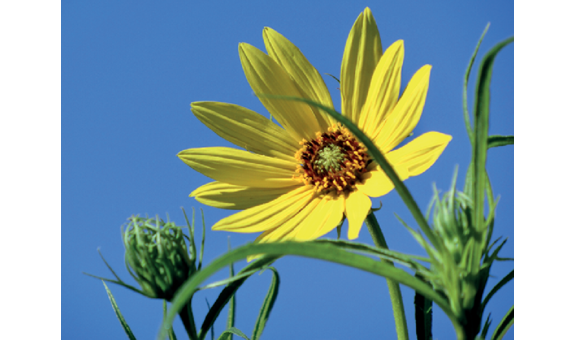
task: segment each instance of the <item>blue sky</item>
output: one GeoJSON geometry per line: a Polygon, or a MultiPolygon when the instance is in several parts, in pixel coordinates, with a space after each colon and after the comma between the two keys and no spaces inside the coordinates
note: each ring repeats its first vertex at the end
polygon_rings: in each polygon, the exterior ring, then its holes
{"type": "MultiPolygon", "coordinates": [[[[189,102],[206,100],[234,103],[267,115],[244,77],[238,54],[238,43],[246,42],[263,50],[262,29],[267,26],[276,30],[296,44],[320,73],[339,74],[345,40],[358,14],[366,7],[370,7],[377,22],[384,48],[400,38],[406,41],[402,88],[417,69],[427,63],[433,66],[425,109],[414,135],[436,130],[454,137],[433,168],[405,183],[424,210],[431,199],[433,182],[442,190],[448,189],[456,164],[463,173],[471,156],[463,122],[461,99],[463,74],[478,39],[488,21],[491,25],[479,53],[480,57],[496,43],[514,34],[513,1],[487,1],[472,4],[453,1],[438,3],[364,1],[366,2],[292,1],[284,5],[267,1],[201,3],[197,2],[160,3],[127,1],[71,2],[62,3],[62,256],[61,311],[63,339],[108,339],[125,337],[100,281],[80,274],[84,272],[111,277],[96,251],[98,247],[115,270],[128,282],[133,282],[124,267],[120,227],[131,214],[168,216],[182,226],[184,222],[180,207],[204,209],[207,228],[205,261],[211,261],[226,251],[228,238],[234,248],[254,240],[257,235],[209,231],[209,227],[232,212],[204,206],[188,196],[191,191],[210,180],[182,163],[175,155],[183,149],[210,146],[232,146],[198,121],[190,111],[189,102]]],[[[395,338],[395,331],[387,287],[382,278],[337,265],[290,256],[275,262],[281,278],[280,293],[262,338],[267,339],[330,339],[395,338]]],[[[514,257],[514,147],[491,149],[488,158],[488,169],[496,197],[500,195],[494,237],[509,238],[501,256],[514,257]]],[[[493,73],[490,134],[514,134],[514,45],[510,45],[498,55],[493,73]]],[[[152,338],[158,330],[162,313],[160,301],[150,300],[118,286],[109,285],[125,317],[138,339],[152,338]]],[[[394,216],[394,212],[415,227],[396,192],[373,201],[383,207],[376,214],[391,249],[413,254],[424,253],[394,216]]],[[[238,293],[237,327],[249,335],[272,276],[268,271],[250,278],[238,293]]],[[[498,294],[486,311],[498,322],[515,300],[511,283],[498,294]]],[[[454,336],[450,322],[437,307],[434,311],[434,338],[448,339],[454,336]]],[[[202,322],[208,303],[216,300],[218,289],[199,293],[193,301],[197,324],[202,322]]],[[[411,289],[402,289],[411,336],[415,338],[411,289]]],[[[513,268],[512,262],[495,264],[492,273],[494,283],[513,268]]],[[[337,109],[340,103],[337,81],[324,77],[337,109]]],[[[373,244],[364,226],[357,241],[373,244]]],[[[470,96],[473,100],[476,68],[472,72],[470,96]]],[[[224,317],[216,325],[217,336],[224,328],[224,317]]],[[[177,321],[176,328],[181,339],[186,336],[177,321]]],[[[214,280],[228,275],[222,271],[214,280]]],[[[326,236],[336,238],[334,231],[326,236]]],[[[513,338],[513,327],[507,337],[513,338]]]]}

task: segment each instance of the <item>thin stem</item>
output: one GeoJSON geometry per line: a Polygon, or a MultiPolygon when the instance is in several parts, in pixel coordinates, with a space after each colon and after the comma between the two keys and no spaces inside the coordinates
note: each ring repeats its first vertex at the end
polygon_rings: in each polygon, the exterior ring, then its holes
{"type": "Polygon", "coordinates": [[[195,326],[195,324],[191,307],[191,299],[182,309],[179,314],[181,319],[188,334],[189,339],[192,340],[197,340],[197,332],[195,326]]]}
{"type": "MultiPolygon", "coordinates": [[[[403,301],[399,285],[397,282],[386,278],[391,300],[395,322],[398,340],[407,340],[409,339],[404,308],[403,301]]],[[[370,212],[367,217],[365,222],[376,246],[383,249],[388,249],[388,247],[378,222],[373,212],[370,212]]],[[[390,264],[393,266],[393,262],[383,259],[382,261],[390,264]]]]}

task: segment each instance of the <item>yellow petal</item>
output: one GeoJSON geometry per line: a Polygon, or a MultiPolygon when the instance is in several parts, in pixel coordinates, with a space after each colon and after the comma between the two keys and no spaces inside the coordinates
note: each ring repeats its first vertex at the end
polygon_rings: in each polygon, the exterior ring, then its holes
{"type": "Polygon", "coordinates": [[[387,49],[379,61],[372,77],[365,104],[362,109],[359,121],[359,128],[364,131],[369,137],[374,137],[377,127],[381,126],[385,118],[391,111],[395,105],[399,96],[401,80],[401,73],[404,56],[404,46],[402,40],[398,40],[387,49]]]}
{"type": "Polygon", "coordinates": [[[240,43],[239,48],[240,58],[245,75],[253,90],[262,103],[284,128],[298,141],[304,138],[308,140],[315,138],[315,133],[322,130],[317,120],[315,115],[308,104],[296,101],[264,97],[267,95],[275,95],[303,97],[293,81],[283,68],[276,63],[273,59],[258,49],[246,43],[240,43]]]}
{"type": "MultiPolygon", "coordinates": [[[[323,79],[317,70],[311,64],[298,48],[281,34],[270,28],[266,27],[263,31],[263,36],[267,52],[271,58],[277,62],[291,77],[300,91],[303,97],[320,103],[328,107],[333,108],[331,97],[323,79]]],[[[331,117],[315,107],[311,107],[323,131],[324,131],[335,122],[331,117]]]]}
{"type": "MultiPolygon", "coordinates": [[[[363,183],[356,183],[357,189],[363,193],[371,197],[379,197],[384,195],[388,193],[394,189],[394,185],[388,177],[379,166],[374,166],[372,170],[366,173],[362,176],[363,183]]],[[[392,166],[402,181],[403,180],[407,179],[409,176],[406,168],[400,165],[392,164],[392,166]]]]}
{"type": "Polygon", "coordinates": [[[309,221],[305,221],[305,224],[310,226],[300,228],[294,238],[295,240],[304,241],[316,239],[328,233],[338,226],[343,217],[345,200],[343,195],[333,197],[326,195],[322,200],[321,204],[314,212],[313,216],[308,217],[309,221]]]}
{"type": "Polygon", "coordinates": [[[296,165],[295,160],[291,161],[254,154],[246,151],[222,147],[210,147],[208,148],[198,148],[181,151],[178,156],[182,161],[195,170],[215,180],[226,183],[243,186],[248,186],[268,188],[273,188],[294,186],[300,183],[298,180],[292,178],[295,173],[296,165]]]}
{"type": "Polygon", "coordinates": [[[247,209],[265,203],[269,202],[290,191],[296,189],[296,187],[268,188],[261,188],[240,186],[219,182],[212,182],[199,187],[190,194],[190,197],[194,197],[200,202],[207,205],[218,208],[240,210],[247,209]]]}
{"type": "Polygon", "coordinates": [[[416,138],[412,141],[400,148],[389,153],[388,158],[393,164],[401,167],[407,169],[409,176],[416,176],[422,173],[431,167],[436,161],[452,138],[451,136],[442,133],[431,131],[433,132],[428,132],[416,138]]]}
{"type": "Polygon", "coordinates": [[[429,83],[429,79],[431,67],[430,65],[425,65],[417,71],[408,84],[405,90],[392,112],[388,115],[384,121],[380,131],[375,138],[375,144],[379,147],[382,152],[386,153],[391,150],[407,137],[415,127],[419,121],[425,102],[429,83]]]}
{"type": "Polygon", "coordinates": [[[357,238],[362,225],[371,207],[371,201],[369,197],[360,191],[356,191],[349,193],[345,200],[345,213],[349,223],[348,234],[348,239],[352,240],[357,238]]]}
{"type": "Polygon", "coordinates": [[[289,240],[285,237],[291,234],[296,228],[307,227],[313,227],[304,222],[308,217],[316,211],[318,206],[322,199],[318,197],[313,197],[308,203],[307,205],[291,218],[280,225],[273,229],[268,229],[257,238],[255,242],[271,242],[282,241],[289,240]]]}
{"type": "Polygon", "coordinates": [[[369,8],[367,8],[357,18],[351,30],[347,39],[343,57],[340,79],[342,101],[342,113],[356,124],[358,124],[358,119],[367,95],[372,75],[382,54],[382,49],[380,37],[377,26],[369,8]]]}
{"type": "Polygon", "coordinates": [[[298,140],[295,140],[290,134],[268,119],[257,113],[237,105],[215,102],[196,102],[191,104],[192,111],[199,120],[223,138],[247,150],[264,155],[281,158],[288,160],[292,160],[299,147],[298,140]]]}
{"type": "Polygon", "coordinates": [[[314,195],[313,186],[302,186],[285,194],[270,202],[247,209],[223,219],[217,222],[212,228],[212,230],[224,230],[243,233],[251,233],[274,229],[285,223],[289,223],[291,218],[298,213],[313,199],[314,195]]]}

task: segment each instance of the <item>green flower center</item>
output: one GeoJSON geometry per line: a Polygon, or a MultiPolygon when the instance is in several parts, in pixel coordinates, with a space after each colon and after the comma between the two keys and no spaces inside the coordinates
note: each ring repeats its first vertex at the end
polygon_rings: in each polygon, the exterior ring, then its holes
{"type": "Polygon", "coordinates": [[[329,144],[317,152],[316,158],[314,162],[314,169],[319,173],[341,171],[341,165],[340,165],[345,158],[345,154],[340,147],[334,144],[329,144]]]}

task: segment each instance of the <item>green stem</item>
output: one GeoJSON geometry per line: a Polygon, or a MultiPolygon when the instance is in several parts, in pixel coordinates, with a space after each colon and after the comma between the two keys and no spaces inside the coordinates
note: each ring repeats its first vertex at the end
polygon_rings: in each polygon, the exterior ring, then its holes
{"type": "Polygon", "coordinates": [[[188,334],[189,339],[192,340],[197,340],[197,333],[193,316],[191,305],[191,299],[182,309],[179,314],[181,319],[188,334]]]}
{"type": "MultiPolygon", "coordinates": [[[[409,339],[404,308],[403,301],[399,285],[398,283],[389,279],[386,279],[390,295],[393,311],[398,339],[399,340],[407,340],[409,339]]],[[[378,222],[373,212],[370,212],[365,221],[367,226],[376,246],[383,249],[388,249],[388,247],[378,222]]],[[[394,264],[390,261],[383,259],[381,260],[392,265],[394,264]]]]}

